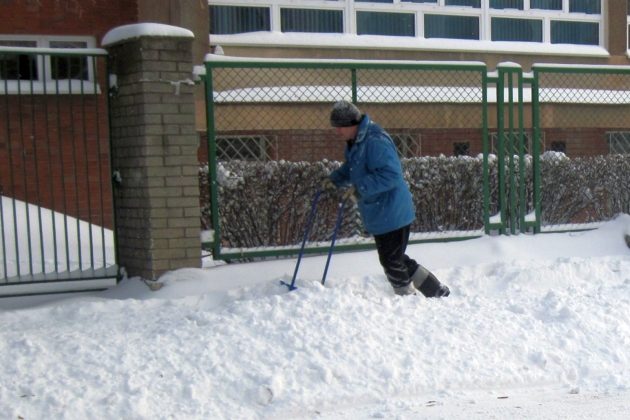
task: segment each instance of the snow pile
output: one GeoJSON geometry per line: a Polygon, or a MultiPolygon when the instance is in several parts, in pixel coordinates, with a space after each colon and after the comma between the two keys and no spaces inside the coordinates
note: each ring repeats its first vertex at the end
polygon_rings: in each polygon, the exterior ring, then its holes
{"type": "Polygon", "coordinates": [[[543,418],[552,414],[574,418],[606,414],[607,419],[630,416],[630,253],[623,239],[630,229],[630,216],[622,215],[596,231],[511,237],[485,237],[465,242],[413,245],[408,252],[436,273],[452,289],[451,297],[441,300],[393,296],[373,251],[334,256],[325,287],[319,284],[326,256],[304,258],[295,291],[289,293],[279,280],[290,280],[296,260],[282,260],[178,270],[159,279],[165,286],[153,293],[138,279],[129,279],[107,292],[44,299],[34,306],[35,298],[1,299],[0,326],[0,411],[8,418],[158,418],[254,419],[259,418],[479,418],[498,417],[543,418]]]}

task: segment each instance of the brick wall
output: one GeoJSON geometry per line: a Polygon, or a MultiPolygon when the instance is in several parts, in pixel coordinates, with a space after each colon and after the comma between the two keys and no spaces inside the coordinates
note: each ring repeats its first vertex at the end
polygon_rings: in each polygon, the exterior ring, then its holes
{"type": "Polygon", "coordinates": [[[109,228],[113,228],[113,211],[109,161],[109,144],[106,99],[104,95],[8,95],[0,96],[0,189],[4,195],[35,204],[109,228]]]}
{"type": "MultiPolygon", "coordinates": [[[[335,137],[334,132],[330,130],[271,130],[226,132],[219,133],[223,135],[264,135],[277,141],[277,147],[268,153],[275,159],[283,159],[293,161],[343,160],[344,143],[335,137]]],[[[478,129],[419,129],[399,131],[401,130],[388,130],[392,135],[400,133],[421,137],[421,148],[419,156],[451,156],[455,154],[456,143],[468,143],[470,156],[476,156],[483,152],[482,132],[478,129]]],[[[548,128],[543,130],[545,147],[540,151],[551,150],[554,142],[563,142],[566,146],[566,154],[571,157],[602,155],[609,154],[606,131],[629,131],[625,129],[583,128],[548,128]]],[[[200,141],[198,155],[199,162],[208,162],[207,136],[205,132],[199,132],[200,141]]],[[[494,128],[490,132],[497,132],[494,128]]]]}
{"type": "Polygon", "coordinates": [[[138,9],[136,1],[122,0],[92,0],[88,1],[66,0],[39,0],[35,1],[23,0],[3,0],[0,4],[0,15],[4,17],[0,34],[23,34],[94,36],[98,43],[107,32],[114,27],[138,21],[138,9]]]}

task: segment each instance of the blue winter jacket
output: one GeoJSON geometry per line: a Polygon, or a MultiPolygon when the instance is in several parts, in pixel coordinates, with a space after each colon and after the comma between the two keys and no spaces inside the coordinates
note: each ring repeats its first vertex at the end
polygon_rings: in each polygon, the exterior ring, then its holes
{"type": "Polygon", "coordinates": [[[356,138],[353,145],[345,148],[345,161],[340,168],[331,173],[331,179],[336,186],[353,185],[358,193],[358,206],[365,228],[370,234],[377,235],[387,233],[410,224],[415,218],[415,210],[409,189],[403,177],[402,168],[395,145],[387,133],[378,125],[370,120],[369,115],[364,115],[359,125],[356,138]]]}

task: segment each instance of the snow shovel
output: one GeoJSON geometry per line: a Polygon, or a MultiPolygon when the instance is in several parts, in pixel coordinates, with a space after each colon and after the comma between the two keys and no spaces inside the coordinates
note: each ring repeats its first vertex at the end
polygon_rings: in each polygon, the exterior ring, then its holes
{"type": "Polygon", "coordinates": [[[312,202],[311,209],[307,222],[304,233],[303,239],[297,261],[292,280],[290,284],[283,281],[280,283],[288,287],[289,291],[296,289],[294,285],[300,264],[304,251],[305,245],[307,241],[313,222],[317,207],[318,202],[322,192],[322,190],[318,190],[315,195],[312,202]]]}
{"type": "MultiPolygon", "coordinates": [[[[304,236],[291,283],[289,284],[283,281],[280,283],[288,287],[289,291],[297,289],[295,282],[299,268],[304,252],[305,245],[311,230],[318,202],[322,191],[320,189],[316,194],[313,200],[311,210],[305,229],[304,236]]],[[[342,217],[345,200],[339,203],[339,206],[336,223],[333,233],[331,243],[328,254],[324,272],[321,283],[324,285],[334,246],[338,230],[341,224],[342,217]]]]}
{"type": "Polygon", "coordinates": [[[344,200],[338,203],[338,207],[339,206],[337,214],[337,218],[333,233],[325,267],[321,283],[324,286],[326,278],[330,262],[333,251],[337,233],[340,227],[342,218],[343,210],[346,201],[344,200]]]}

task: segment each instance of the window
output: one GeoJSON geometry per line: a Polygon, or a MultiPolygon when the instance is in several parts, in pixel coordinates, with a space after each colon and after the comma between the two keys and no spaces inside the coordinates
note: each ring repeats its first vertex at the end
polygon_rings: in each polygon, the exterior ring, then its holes
{"type": "Polygon", "coordinates": [[[550,150],[556,152],[561,152],[566,154],[566,142],[564,141],[552,141],[551,144],[550,150]]]}
{"type": "Polygon", "coordinates": [[[542,42],[542,20],[524,19],[500,18],[492,18],[491,35],[492,41],[511,41],[534,42],[542,42]]]}
{"type": "Polygon", "coordinates": [[[343,33],[343,12],[339,10],[298,9],[283,8],[281,11],[281,28],[282,32],[296,32],[319,33],[343,33]]]}
{"type": "Polygon", "coordinates": [[[597,23],[583,22],[557,21],[551,21],[551,44],[567,44],[590,45],[599,45],[599,26],[597,23]]]}
{"type": "MultiPolygon", "coordinates": [[[[244,42],[253,45],[264,45],[269,42],[278,43],[294,46],[297,40],[302,45],[321,46],[322,42],[329,46],[337,46],[337,41],[316,36],[298,39],[293,36],[275,37],[272,42],[264,37],[244,37],[239,40],[239,35],[258,31],[274,34],[308,33],[317,34],[376,35],[393,38],[384,40],[389,48],[396,48],[399,41],[392,37],[417,37],[418,48],[423,48],[424,39],[446,39],[497,42],[534,43],[552,47],[549,51],[571,56],[572,50],[555,45],[559,44],[604,47],[603,31],[607,17],[602,13],[604,0],[275,0],[263,2],[256,0],[213,0],[210,9],[211,39],[213,43],[225,45],[240,45],[244,42]]],[[[465,44],[443,43],[444,50],[461,50],[465,44]]],[[[349,47],[355,44],[350,37],[337,38],[339,43],[349,47]]],[[[515,44],[515,53],[526,51],[515,44]]],[[[627,20],[630,34],[630,13],[627,20]]],[[[427,42],[432,48],[436,43],[427,42]]],[[[488,50],[495,50],[491,43],[488,50]]]]}
{"type": "Polygon", "coordinates": [[[357,35],[378,35],[401,36],[415,36],[415,22],[414,15],[410,13],[394,13],[372,12],[365,12],[359,11],[357,14],[357,35]]]}
{"type": "Polygon", "coordinates": [[[470,156],[470,143],[468,142],[454,142],[453,145],[453,155],[456,156],[470,156]]]}
{"type": "Polygon", "coordinates": [[[468,6],[476,8],[480,8],[481,6],[481,0],[445,0],[445,5],[448,6],[468,6]]]}
{"type": "Polygon", "coordinates": [[[425,14],[425,38],[441,38],[466,39],[479,40],[479,18],[472,16],[459,16],[437,15],[425,14]]]}
{"type": "MultiPolygon", "coordinates": [[[[52,79],[65,79],[88,80],[88,62],[87,57],[65,56],[51,56],[51,73],[52,79]]],[[[87,48],[87,43],[80,41],[50,41],[50,48],[87,48]]]]}
{"type": "Polygon", "coordinates": [[[524,6],[523,5],[523,0],[490,0],[490,7],[494,9],[512,9],[523,10],[524,6]]]}
{"type": "MultiPolygon", "coordinates": [[[[17,53],[10,53],[0,53],[0,79],[7,80],[38,80],[38,67],[36,61],[36,57],[32,55],[17,53]]],[[[36,41],[20,41],[0,40],[0,46],[17,47],[37,47],[36,41]]]]}
{"type": "Polygon", "coordinates": [[[601,7],[600,0],[569,0],[569,11],[572,13],[601,14],[601,7]]]}
{"type": "Polygon", "coordinates": [[[606,135],[606,139],[608,143],[609,149],[609,154],[630,154],[630,132],[607,132],[606,135]]]}
{"type": "Polygon", "coordinates": [[[0,89],[9,93],[72,93],[81,94],[98,92],[99,88],[95,82],[95,69],[96,57],[101,54],[91,51],[80,51],[76,52],[67,50],[83,50],[94,47],[95,41],[90,37],[62,36],[6,35],[0,35],[0,79],[6,82],[0,84],[0,89]],[[54,52],[55,48],[65,51],[54,52]]]}
{"type": "Polygon", "coordinates": [[[270,31],[270,9],[267,7],[251,7],[229,6],[210,6],[210,34],[233,34],[260,31],[270,31]]]}
{"type": "Polygon", "coordinates": [[[532,9],[557,10],[562,10],[562,0],[531,0],[530,7],[532,9]]]}
{"type": "Polygon", "coordinates": [[[276,149],[275,144],[275,140],[263,135],[257,136],[250,136],[245,135],[241,136],[216,136],[217,155],[217,159],[225,161],[236,160],[259,161],[265,161],[272,160],[271,150],[276,149]]]}

